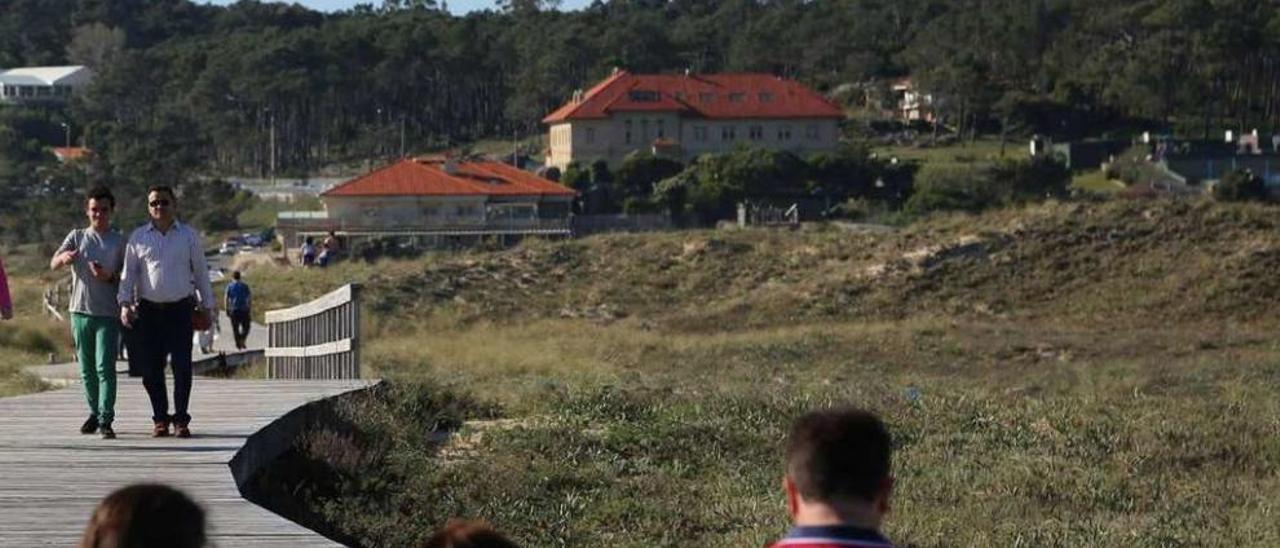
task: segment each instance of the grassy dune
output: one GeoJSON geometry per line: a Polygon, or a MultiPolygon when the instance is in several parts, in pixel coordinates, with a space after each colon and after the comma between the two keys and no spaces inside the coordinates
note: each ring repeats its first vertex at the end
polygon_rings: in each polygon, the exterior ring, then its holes
{"type": "Polygon", "coordinates": [[[15,309],[14,320],[0,322],[0,397],[39,391],[46,388],[39,380],[22,372],[22,366],[48,363],[51,353],[58,361],[70,359],[74,351],[67,325],[57,323],[44,314],[42,297],[46,284],[58,277],[47,273],[48,255],[38,246],[27,245],[4,250],[3,257],[15,309]]]}
{"type": "Polygon", "coordinates": [[[608,237],[561,243],[533,242],[514,250],[309,270],[268,267],[247,273],[261,299],[285,302],[322,293],[348,278],[365,283],[368,373],[393,380],[390,390],[345,410],[355,430],[315,430],[298,446],[288,487],[336,527],[368,545],[411,545],[450,516],[484,517],[529,546],[761,545],[785,531],[779,448],[791,418],[815,406],[851,402],[883,413],[898,443],[895,465],[899,488],[887,532],[901,544],[923,546],[1070,546],[1279,545],[1280,525],[1274,502],[1280,495],[1280,343],[1273,311],[1280,305],[1280,233],[1275,209],[1177,202],[1055,204],[976,216],[941,217],[888,236],[833,231],[689,233],[608,237]],[[430,432],[453,431],[445,442],[430,432]]]}

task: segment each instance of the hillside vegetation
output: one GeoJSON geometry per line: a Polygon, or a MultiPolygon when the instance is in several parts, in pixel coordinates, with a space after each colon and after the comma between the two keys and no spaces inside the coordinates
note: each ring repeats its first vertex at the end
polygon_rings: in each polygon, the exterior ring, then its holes
{"type": "Polygon", "coordinates": [[[927,313],[1005,319],[1049,319],[1086,325],[1107,322],[1255,320],[1274,309],[1280,300],[1280,280],[1272,275],[1280,265],[1280,221],[1271,207],[1225,207],[1205,202],[1122,202],[1103,204],[1053,204],[975,216],[942,217],[899,232],[849,231],[828,227],[799,231],[732,231],[610,236],[570,242],[537,242],[509,251],[427,262],[420,272],[370,278],[371,306],[377,314],[418,315],[451,311],[465,320],[513,321],[540,318],[583,318],[630,321],[659,329],[717,331],[831,320],[901,319],[927,313]]]}
{"type": "Polygon", "coordinates": [[[1102,204],[1051,204],[974,216],[938,217],[898,232],[859,232],[836,228],[622,235],[561,242],[530,242],[516,249],[312,270],[254,270],[247,275],[258,296],[285,302],[326,291],[339,280],[358,279],[366,285],[366,373],[389,379],[389,387],[341,410],[351,427],[318,426],[300,441],[271,481],[357,545],[410,545],[451,516],[484,517],[528,546],[760,546],[786,530],[779,448],[790,420],[812,407],[850,402],[883,413],[897,441],[898,497],[886,530],[900,544],[920,546],[1077,546],[1278,545],[1280,533],[1273,502],[1280,494],[1280,339],[1274,334],[1280,240],[1274,208],[1189,202],[1118,202],[1102,204]]]}

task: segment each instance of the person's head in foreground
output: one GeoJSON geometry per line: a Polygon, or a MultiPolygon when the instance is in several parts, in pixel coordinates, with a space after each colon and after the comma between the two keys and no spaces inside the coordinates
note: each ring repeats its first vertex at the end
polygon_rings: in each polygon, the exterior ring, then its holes
{"type": "Polygon", "coordinates": [[[158,484],[135,484],[115,491],[102,500],[93,513],[80,544],[81,548],[201,548],[206,544],[204,511],[187,495],[171,487],[158,484]]]}
{"type": "Polygon", "coordinates": [[[840,408],[809,412],[794,423],[787,443],[784,485],[790,514],[794,527],[785,538],[777,543],[776,547],[885,546],[891,545],[879,532],[884,515],[889,511],[894,479],[890,471],[892,441],[887,429],[876,415],[860,409],[840,408]]]}
{"type": "Polygon", "coordinates": [[[466,520],[451,519],[427,541],[423,548],[519,548],[516,544],[506,538],[483,522],[466,520]]]}

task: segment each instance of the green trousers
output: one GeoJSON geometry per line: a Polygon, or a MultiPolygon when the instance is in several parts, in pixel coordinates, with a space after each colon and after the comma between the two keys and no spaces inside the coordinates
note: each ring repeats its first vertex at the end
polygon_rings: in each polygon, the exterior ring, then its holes
{"type": "Polygon", "coordinates": [[[78,360],[87,403],[92,414],[97,417],[100,424],[108,425],[112,423],[117,389],[117,381],[115,368],[120,328],[117,318],[73,313],[71,327],[76,346],[78,360]]]}

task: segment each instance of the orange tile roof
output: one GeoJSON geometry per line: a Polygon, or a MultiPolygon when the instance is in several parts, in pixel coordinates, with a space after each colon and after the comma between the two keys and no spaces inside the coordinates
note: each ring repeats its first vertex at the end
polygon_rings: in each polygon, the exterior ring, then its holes
{"type": "Polygon", "coordinates": [[[768,118],[843,118],[843,111],[818,93],[798,82],[764,74],[659,75],[655,74],[638,75],[623,71],[618,71],[582,94],[579,100],[567,103],[545,117],[542,122],[548,124],[577,119],[603,119],[617,112],[655,111],[675,112],[685,116],[715,119],[768,118]]]}
{"type": "Polygon", "coordinates": [[[472,196],[476,195],[497,196],[574,196],[574,191],[536,175],[500,162],[476,160],[457,161],[455,173],[447,173],[444,168],[445,161],[442,156],[404,159],[338,185],[322,193],[321,196],[472,196]]]}
{"type": "Polygon", "coordinates": [[[84,147],[53,147],[52,151],[59,160],[64,162],[68,161],[84,159],[91,154],[90,150],[84,147]]]}

